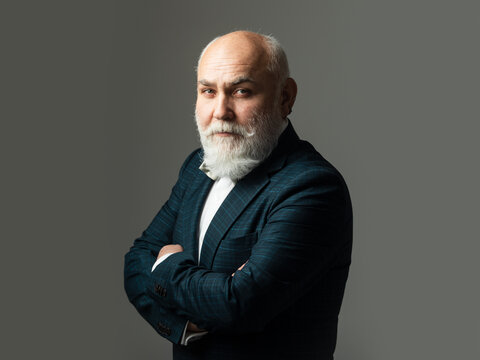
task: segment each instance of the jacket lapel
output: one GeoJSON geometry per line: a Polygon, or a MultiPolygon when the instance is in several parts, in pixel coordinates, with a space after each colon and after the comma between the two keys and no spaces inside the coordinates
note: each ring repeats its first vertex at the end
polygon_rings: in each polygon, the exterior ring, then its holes
{"type": "Polygon", "coordinates": [[[244,210],[250,202],[261,189],[269,183],[269,178],[264,172],[261,176],[248,176],[237,183],[219,208],[211,222],[205,235],[202,247],[200,261],[200,265],[211,268],[214,256],[217,248],[222,238],[237,218],[244,210]]]}
{"type": "Polygon", "coordinates": [[[191,185],[186,195],[192,200],[186,203],[188,207],[185,211],[184,225],[183,229],[186,248],[185,251],[189,251],[193,255],[194,259],[198,260],[198,250],[199,226],[200,216],[207,196],[214,182],[200,170],[198,170],[198,174],[191,185]]]}

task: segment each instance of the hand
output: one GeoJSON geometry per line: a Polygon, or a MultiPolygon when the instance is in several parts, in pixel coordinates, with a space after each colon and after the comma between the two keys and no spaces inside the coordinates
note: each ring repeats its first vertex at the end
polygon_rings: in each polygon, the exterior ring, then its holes
{"type": "Polygon", "coordinates": [[[172,253],[183,252],[183,248],[181,245],[177,244],[170,244],[162,247],[157,257],[158,260],[161,256],[172,253]]]}
{"type": "MultiPolygon", "coordinates": [[[[244,264],[239,267],[236,271],[240,271],[246,264],[248,261],[248,259],[244,264]]],[[[235,273],[234,273],[230,276],[234,276],[235,273]]]]}
{"type": "Polygon", "coordinates": [[[187,327],[187,331],[196,332],[206,331],[204,329],[200,329],[197,325],[189,321],[187,327]]]}

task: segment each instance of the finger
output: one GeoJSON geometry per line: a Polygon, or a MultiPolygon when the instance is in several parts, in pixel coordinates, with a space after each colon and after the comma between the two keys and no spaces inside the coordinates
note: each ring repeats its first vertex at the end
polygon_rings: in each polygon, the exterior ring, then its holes
{"type": "Polygon", "coordinates": [[[237,270],[239,270],[243,269],[243,267],[247,264],[248,260],[244,263],[244,264],[240,266],[237,270]]]}

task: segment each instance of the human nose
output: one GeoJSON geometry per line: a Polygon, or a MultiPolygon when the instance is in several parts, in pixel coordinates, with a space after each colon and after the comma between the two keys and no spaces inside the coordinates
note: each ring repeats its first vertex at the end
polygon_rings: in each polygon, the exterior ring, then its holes
{"type": "Polygon", "coordinates": [[[213,117],[219,120],[223,120],[225,121],[229,120],[233,120],[233,112],[229,105],[229,101],[228,97],[223,94],[218,94],[218,95],[215,100],[216,101],[214,110],[213,117]]]}

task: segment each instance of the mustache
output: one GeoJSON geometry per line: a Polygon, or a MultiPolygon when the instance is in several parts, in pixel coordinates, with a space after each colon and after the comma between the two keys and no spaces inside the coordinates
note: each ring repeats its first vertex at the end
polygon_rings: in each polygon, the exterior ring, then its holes
{"type": "Polygon", "coordinates": [[[255,133],[253,130],[249,131],[246,126],[243,126],[236,123],[226,122],[217,122],[219,121],[213,123],[204,131],[204,135],[207,136],[225,132],[240,136],[247,137],[252,137],[255,133]]]}

